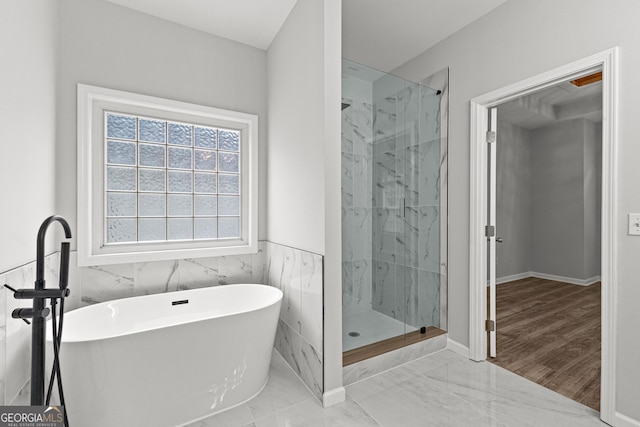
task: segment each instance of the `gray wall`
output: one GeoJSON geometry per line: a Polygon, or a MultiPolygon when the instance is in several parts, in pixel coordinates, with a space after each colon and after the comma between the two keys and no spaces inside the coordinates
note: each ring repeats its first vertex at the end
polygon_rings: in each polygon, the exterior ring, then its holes
{"type": "MultiPolygon", "coordinates": [[[[0,157],[0,187],[3,207],[0,211],[0,273],[28,263],[35,258],[35,236],[40,223],[47,217],[55,212],[56,173],[55,154],[56,76],[58,39],[57,1],[24,0],[26,1],[0,1],[0,53],[2,57],[0,71],[0,143],[3,151],[0,157]]],[[[48,252],[54,249],[52,240],[47,246],[48,252]]]]}
{"type": "Polygon", "coordinates": [[[534,130],[532,134],[531,165],[532,250],[532,271],[566,277],[584,279],[584,238],[585,226],[584,201],[584,120],[578,119],[534,130]]]}
{"type": "Polygon", "coordinates": [[[500,278],[531,271],[531,195],[530,191],[531,175],[531,160],[530,131],[498,120],[498,132],[496,180],[497,189],[496,230],[497,236],[503,238],[503,243],[498,243],[496,249],[496,277],[500,278]]]}
{"type": "Polygon", "coordinates": [[[497,245],[497,278],[532,272],[558,276],[580,281],[600,276],[600,199],[601,135],[598,131],[598,125],[583,119],[577,119],[530,131],[499,121],[499,142],[497,149],[497,235],[504,238],[504,243],[497,245]]]}
{"type": "Polygon", "coordinates": [[[618,301],[615,310],[617,327],[616,370],[617,389],[616,410],[625,415],[640,421],[640,407],[637,403],[640,392],[640,370],[636,368],[640,359],[640,342],[637,338],[637,325],[640,321],[640,313],[637,309],[640,293],[637,279],[640,275],[640,264],[637,260],[640,249],[640,238],[627,235],[627,212],[640,212],[640,200],[637,196],[637,184],[640,180],[640,168],[636,167],[640,154],[640,144],[636,143],[640,127],[640,107],[631,94],[640,93],[640,81],[635,77],[640,69],[640,56],[632,54],[640,50],[640,40],[637,29],[637,18],[640,14],[640,3],[635,0],[566,0],[559,2],[552,0],[510,0],[394,71],[410,80],[417,81],[445,67],[449,66],[452,91],[450,96],[449,209],[450,216],[449,253],[449,338],[464,345],[469,344],[469,246],[470,156],[469,141],[470,129],[469,102],[472,98],[616,46],[620,47],[619,89],[617,175],[618,189],[616,208],[614,244],[618,259],[617,265],[611,266],[617,271],[618,301]]]}
{"type": "MultiPolygon", "coordinates": [[[[76,84],[81,83],[255,114],[259,115],[259,183],[261,196],[266,194],[266,112],[267,106],[266,51],[195,30],[101,0],[59,0],[60,7],[57,138],[55,159],[57,166],[57,210],[71,222],[72,230],[76,228],[76,84]]],[[[259,197],[259,239],[266,239],[266,197],[259,197]]]]}
{"type": "Polygon", "coordinates": [[[592,278],[601,275],[601,187],[602,179],[601,175],[602,163],[602,125],[584,120],[584,139],[584,213],[585,217],[584,228],[584,278],[592,278]]]}

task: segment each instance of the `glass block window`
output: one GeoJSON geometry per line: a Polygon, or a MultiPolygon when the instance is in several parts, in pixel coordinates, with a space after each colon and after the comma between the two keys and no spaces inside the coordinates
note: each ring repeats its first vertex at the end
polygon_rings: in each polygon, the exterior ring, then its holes
{"type": "Polygon", "coordinates": [[[105,178],[104,192],[106,211],[104,227],[106,244],[140,242],[239,238],[241,234],[241,132],[237,130],[106,111],[104,115],[105,178]]]}
{"type": "Polygon", "coordinates": [[[80,266],[129,263],[257,253],[258,244],[258,115],[87,85],[78,84],[78,262],[80,266]]]}

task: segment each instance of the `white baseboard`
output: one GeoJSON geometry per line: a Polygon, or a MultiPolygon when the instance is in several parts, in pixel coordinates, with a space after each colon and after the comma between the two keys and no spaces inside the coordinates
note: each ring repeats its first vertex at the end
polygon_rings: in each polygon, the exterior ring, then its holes
{"type": "Polygon", "coordinates": [[[636,420],[624,415],[617,412],[616,411],[615,420],[615,427],[640,427],[640,421],[636,420]]]}
{"type": "Polygon", "coordinates": [[[600,281],[600,276],[596,276],[588,279],[577,279],[568,277],[553,275],[542,273],[536,272],[532,272],[531,275],[533,277],[563,282],[577,285],[586,286],[591,285],[599,281],[600,281]]]}
{"type": "Polygon", "coordinates": [[[326,408],[345,401],[346,397],[346,392],[344,387],[340,387],[331,390],[327,392],[323,393],[323,401],[322,403],[324,408],[326,408]]]}
{"type": "Polygon", "coordinates": [[[530,271],[512,275],[496,278],[496,285],[531,277],[557,281],[583,286],[588,286],[596,283],[601,280],[601,276],[596,276],[586,279],[579,279],[537,272],[530,271]]]}
{"type": "Polygon", "coordinates": [[[530,271],[528,272],[520,273],[512,275],[496,278],[496,284],[502,284],[504,283],[522,279],[532,277],[532,272],[530,271]]]}
{"type": "Polygon", "coordinates": [[[466,346],[457,342],[449,338],[447,340],[447,349],[448,349],[467,358],[469,358],[470,354],[469,347],[466,346]]]}

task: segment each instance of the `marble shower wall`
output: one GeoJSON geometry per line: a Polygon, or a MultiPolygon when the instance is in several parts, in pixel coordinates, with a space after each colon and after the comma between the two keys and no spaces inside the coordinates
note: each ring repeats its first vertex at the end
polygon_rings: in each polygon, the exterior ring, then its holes
{"type": "MultiPolygon", "coordinates": [[[[10,290],[1,286],[0,291],[0,405],[10,405],[15,401],[18,395],[28,381],[30,376],[31,344],[31,327],[21,320],[12,318],[11,313],[15,308],[31,307],[31,300],[16,300],[10,290]]],[[[0,286],[6,284],[16,289],[34,287],[36,266],[35,261],[22,266],[0,274],[0,286]]],[[[54,253],[45,257],[45,279],[47,287],[58,287],[58,253],[54,253]]]]}
{"type": "Polygon", "coordinates": [[[374,309],[416,327],[427,326],[441,326],[441,228],[442,163],[446,163],[446,150],[442,149],[440,116],[441,96],[433,89],[421,85],[404,82],[402,88],[389,94],[389,86],[400,86],[398,82],[383,81],[387,88],[376,88],[374,82],[373,157],[373,215],[372,219],[373,239],[373,270],[372,305],[374,309]],[[386,96],[376,97],[376,91],[381,94],[386,91],[386,96]]]}
{"type": "Polygon", "coordinates": [[[372,237],[372,122],[373,118],[372,105],[366,101],[344,98],[342,102],[351,105],[342,111],[342,161],[341,165],[342,177],[342,261],[343,289],[343,316],[361,311],[371,309],[372,253],[371,249],[372,237]]]}

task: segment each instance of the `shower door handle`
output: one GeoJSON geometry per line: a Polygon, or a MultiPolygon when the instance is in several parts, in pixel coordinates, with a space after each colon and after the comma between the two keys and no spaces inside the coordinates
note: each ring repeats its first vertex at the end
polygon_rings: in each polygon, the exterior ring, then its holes
{"type": "Polygon", "coordinates": [[[496,237],[496,240],[495,238],[496,243],[503,243],[503,238],[501,237],[496,237]]]}

